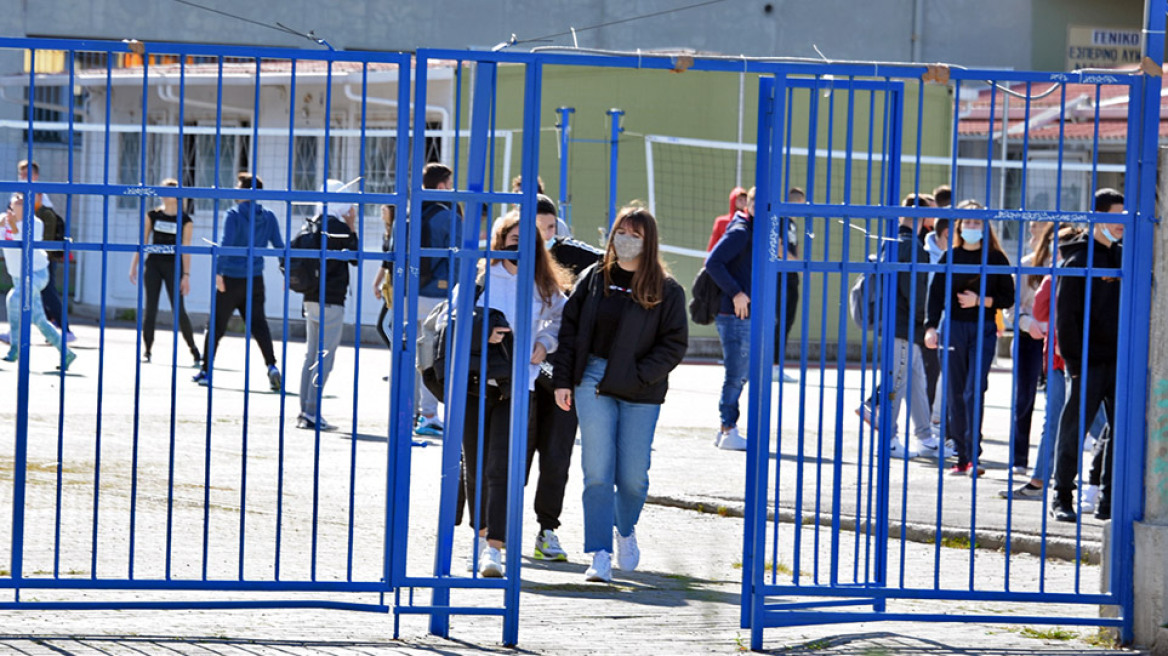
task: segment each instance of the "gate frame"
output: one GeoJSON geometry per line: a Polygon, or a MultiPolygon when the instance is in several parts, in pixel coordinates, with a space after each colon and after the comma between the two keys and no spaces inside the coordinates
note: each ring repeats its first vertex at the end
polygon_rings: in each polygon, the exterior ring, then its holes
{"type": "MultiPolygon", "coordinates": [[[[382,595],[390,591],[388,575],[391,564],[389,545],[384,545],[381,580],[301,581],[283,579],[265,580],[186,579],[143,579],[131,578],[97,578],[96,569],[88,579],[58,577],[25,578],[23,570],[25,497],[27,461],[29,383],[29,358],[21,358],[19,362],[12,518],[11,575],[0,579],[0,589],[14,589],[15,602],[0,602],[0,609],[109,609],[319,608],[379,612],[389,612],[382,595]],[[108,601],[21,602],[20,591],[26,589],[89,590],[177,590],[303,592],[340,592],[379,593],[382,597],[378,604],[320,600],[231,600],[114,602],[108,601]]],[[[31,51],[33,63],[37,51],[56,50],[66,51],[70,77],[75,74],[76,52],[96,52],[108,55],[135,53],[144,56],[143,81],[148,79],[150,55],[179,56],[180,70],[185,70],[187,57],[215,57],[221,64],[224,57],[252,58],[258,68],[262,59],[275,59],[293,62],[301,61],[326,62],[330,79],[335,62],[361,63],[366,74],[370,63],[396,64],[398,76],[397,100],[401,109],[394,124],[399,144],[410,134],[408,113],[412,68],[408,53],[322,50],[157,42],[131,43],[115,41],[2,37],[0,48],[31,51]]],[[[185,187],[180,187],[181,199],[209,199],[232,202],[238,199],[279,202],[384,203],[402,207],[409,195],[403,190],[385,193],[242,189],[219,187],[185,187]]],[[[72,167],[67,182],[0,181],[0,193],[20,192],[25,194],[50,193],[65,195],[98,196],[104,198],[106,228],[109,222],[108,209],[110,201],[121,196],[148,195],[175,195],[173,189],[159,185],[108,183],[110,168],[106,167],[104,183],[74,183],[72,167]]],[[[104,272],[109,252],[146,254],[147,245],[139,243],[76,242],[68,238],[63,242],[31,239],[25,230],[19,250],[27,266],[33,249],[55,249],[70,252],[101,252],[104,272]]],[[[286,264],[291,256],[290,234],[283,249],[259,247],[252,243],[245,247],[224,247],[214,243],[205,246],[176,244],[174,255],[192,254],[214,258],[225,255],[278,257],[286,264]]],[[[399,262],[397,255],[363,250],[353,254],[321,250],[320,259],[399,262]]],[[[12,336],[27,348],[31,336],[30,308],[25,295],[20,336],[12,336]]],[[[408,161],[405,147],[398,147],[394,162],[400,180],[404,180],[408,161]]],[[[392,463],[390,459],[386,487],[388,517],[392,515],[392,463]]],[[[110,96],[106,93],[106,158],[109,152],[110,96]]],[[[404,243],[406,221],[394,224],[400,243],[404,243]]],[[[69,94],[69,125],[75,125],[73,93],[69,94]]],[[[28,72],[30,92],[34,87],[37,72],[34,64],[28,72]]],[[[32,161],[33,139],[26,139],[27,158],[32,161]]],[[[106,64],[106,89],[110,88],[112,64],[106,64]]],[[[31,205],[26,206],[25,226],[32,224],[31,205]]],[[[384,538],[387,543],[392,541],[391,527],[387,522],[384,538]]],[[[99,351],[99,377],[103,380],[104,361],[99,351]]],[[[36,121],[30,110],[27,121],[30,133],[36,121]]],[[[103,297],[101,327],[104,341],[105,314],[103,297]]],[[[98,443],[100,449],[100,390],[99,386],[98,443]]],[[[395,265],[395,283],[400,283],[400,266],[395,265]]],[[[221,218],[215,216],[214,231],[218,234],[221,218]]],[[[32,284],[26,275],[23,282],[26,293],[32,284]]],[[[392,371],[403,369],[395,358],[392,371]]],[[[129,558],[133,561],[135,545],[131,544],[129,558]]],[[[366,116],[363,110],[360,123],[364,130],[366,116]]],[[[257,79],[256,88],[257,103],[260,86],[257,79]]],[[[144,99],[150,87],[143,86],[144,99]]],[[[396,334],[401,322],[395,321],[396,334]]],[[[143,135],[147,125],[143,116],[143,135]]],[[[366,218],[361,212],[361,227],[366,218]]],[[[67,263],[65,282],[69,280],[67,263]]]]}

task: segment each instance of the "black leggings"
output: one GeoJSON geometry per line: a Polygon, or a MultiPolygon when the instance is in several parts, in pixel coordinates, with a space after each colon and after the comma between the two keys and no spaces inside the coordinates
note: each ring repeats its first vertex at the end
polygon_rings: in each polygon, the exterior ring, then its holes
{"type": "Polygon", "coordinates": [[[376,328],[379,335],[387,346],[392,349],[391,339],[385,328],[384,323],[391,309],[383,303],[377,320],[376,328]]]}
{"type": "MultiPolygon", "coordinates": [[[[467,396],[462,447],[463,477],[467,504],[470,509],[471,526],[476,529],[484,528],[482,519],[486,519],[487,539],[505,541],[506,537],[509,438],[511,411],[511,398],[502,398],[497,387],[488,386],[484,398],[484,428],[482,432],[483,476],[485,483],[479,493],[479,503],[476,510],[476,489],[479,485],[476,469],[478,458],[479,436],[478,422],[480,396],[467,396]]],[[[478,386],[476,382],[470,391],[477,392],[478,386]]]]}
{"type": "Polygon", "coordinates": [[[252,277],[251,282],[243,278],[224,277],[225,291],[215,293],[215,322],[213,331],[208,330],[204,347],[203,371],[210,370],[213,357],[210,342],[213,333],[215,352],[227,329],[229,321],[236,310],[247,323],[246,307],[248,288],[252,293],[252,311],[250,319],[251,333],[260,349],[267,366],[275,366],[277,361],[274,353],[272,340],[264,308],[265,297],[263,275],[252,277]]]}
{"type": "Polygon", "coordinates": [[[178,292],[175,277],[175,256],[165,256],[149,255],[145,262],[143,277],[145,289],[145,313],[142,326],[144,342],[148,356],[152,351],[160,297],[164,282],[168,298],[173,308],[177,309],[180,329],[183,337],[192,355],[198,360],[199,352],[194,339],[191,323],[185,309],[183,297],[178,292]]]}

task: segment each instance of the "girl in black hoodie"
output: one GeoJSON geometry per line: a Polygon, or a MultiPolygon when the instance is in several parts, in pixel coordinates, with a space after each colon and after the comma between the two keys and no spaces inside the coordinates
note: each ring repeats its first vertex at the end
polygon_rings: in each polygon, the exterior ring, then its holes
{"type": "Polygon", "coordinates": [[[640,207],[626,207],[619,213],[613,225],[603,260],[583,272],[563,311],[553,377],[557,404],[567,412],[576,402],[581,434],[581,459],[584,477],[585,552],[593,554],[592,566],[585,572],[588,581],[606,582],[611,580],[614,526],[617,533],[617,564],[624,571],[634,570],[640,559],[634,530],[647,495],[651,447],[658,415],[668,387],[668,375],[683,359],[689,341],[684,289],[669,275],[658,257],[658,230],[654,216],[640,207]]]}
{"type": "MultiPolygon", "coordinates": [[[[947,437],[956,441],[958,462],[950,474],[969,474],[973,476],[984,474],[984,468],[974,469],[974,461],[980,453],[980,438],[989,370],[996,347],[995,312],[1013,307],[1015,292],[1013,278],[1008,272],[990,274],[955,272],[939,272],[930,284],[924,341],[927,348],[937,349],[943,313],[950,315],[944,327],[948,332],[948,416],[947,437]],[[945,289],[951,276],[951,289],[945,289]]],[[[937,264],[978,265],[1007,268],[1010,264],[991,226],[979,219],[959,219],[955,222],[954,243],[937,264]]],[[[967,200],[958,205],[956,209],[983,209],[979,202],[967,200]]]]}

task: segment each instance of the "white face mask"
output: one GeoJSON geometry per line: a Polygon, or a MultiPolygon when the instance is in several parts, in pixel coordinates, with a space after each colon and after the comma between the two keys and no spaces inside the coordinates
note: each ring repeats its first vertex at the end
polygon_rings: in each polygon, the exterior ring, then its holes
{"type": "Polygon", "coordinates": [[[629,261],[635,259],[640,256],[643,251],[644,244],[642,238],[627,234],[618,233],[613,235],[612,239],[614,250],[617,256],[618,261],[629,261]]]}
{"type": "Polygon", "coordinates": [[[545,240],[544,245],[545,243],[545,248],[550,251],[553,246],[554,246],[555,242],[555,237],[552,237],[552,238],[545,240]]]}

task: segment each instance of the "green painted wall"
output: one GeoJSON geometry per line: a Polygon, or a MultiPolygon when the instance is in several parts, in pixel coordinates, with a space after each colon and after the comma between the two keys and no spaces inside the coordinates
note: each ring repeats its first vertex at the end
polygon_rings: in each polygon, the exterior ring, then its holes
{"type": "MultiPolygon", "coordinates": [[[[608,108],[620,108],[626,112],[620,148],[618,205],[648,196],[644,134],[652,134],[735,142],[738,128],[740,74],[689,72],[682,73],[598,68],[547,67],[544,74],[541,125],[540,170],[548,195],[559,197],[557,106],[574,106],[573,139],[609,140],[608,108]]],[[[727,212],[728,194],[735,181],[735,155],[731,152],[699,152],[684,148],[668,154],[663,146],[655,151],[658,176],[656,206],[664,244],[704,251],[714,216],[727,212]]],[[[569,186],[574,231],[577,237],[598,244],[599,229],[607,226],[609,150],[608,143],[575,143],[571,146],[569,186]]],[[[947,88],[927,84],[923,106],[922,151],[923,155],[948,156],[952,141],[952,100],[947,88]]],[[[814,218],[804,228],[816,236],[810,243],[812,258],[838,262],[844,255],[844,233],[848,232],[849,259],[863,259],[866,241],[861,232],[842,226],[842,210],[835,216],[814,218]]],[[[818,344],[823,316],[829,321],[826,343],[836,343],[836,323],[841,311],[839,275],[827,275],[805,282],[810,295],[809,315],[809,339],[818,344]]],[[[841,84],[834,92],[817,94],[817,146],[833,150],[844,151],[848,130],[848,93],[841,84]]],[[[873,122],[873,149],[879,153],[884,136],[882,96],[873,101],[867,92],[856,92],[852,99],[853,152],[866,152],[869,140],[869,115],[873,122]]],[[[523,69],[503,66],[499,72],[496,129],[518,129],[522,123],[523,69]]],[[[844,199],[845,161],[833,158],[829,186],[825,159],[816,160],[814,201],[840,204],[844,199]]],[[[903,131],[904,153],[916,153],[919,83],[913,79],[905,84],[903,131]]],[[[810,97],[807,91],[796,92],[790,122],[793,148],[808,148],[810,97]]],[[[752,143],[756,140],[758,76],[749,75],[744,79],[742,141],[752,143]]],[[[668,253],[665,257],[675,276],[688,287],[703,262],[698,258],[668,253]]],[[[852,162],[852,203],[868,203],[867,163],[858,159],[852,162]]],[[[922,192],[949,181],[948,167],[923,167],[919,186],[922,192]]],[[[791,164],[791,184],[807,187],[807,159],[795,156],[791,164]]],[[[743,156],[743,187],[754,184],[754,152],[743,156]]],[[[905,166],[899,197],[914,188],[913,166],[905,166]]],[[[717,337],[713,327],[691,326],[693,337],[717,337]]],[[[512,173],[518,173],[520,144],[516,139],[512,173]]],[[[872,203],[880,198],[878,176],[874,176],[872,203]]],[[[858,341],[860,336],[853,327],[847,340],[858,341]]],[[[461,123],[469,126],[469,111],[463,111],[461,123]]],[[[468,74],[463,98],[470,97],[468,74]]]]}

